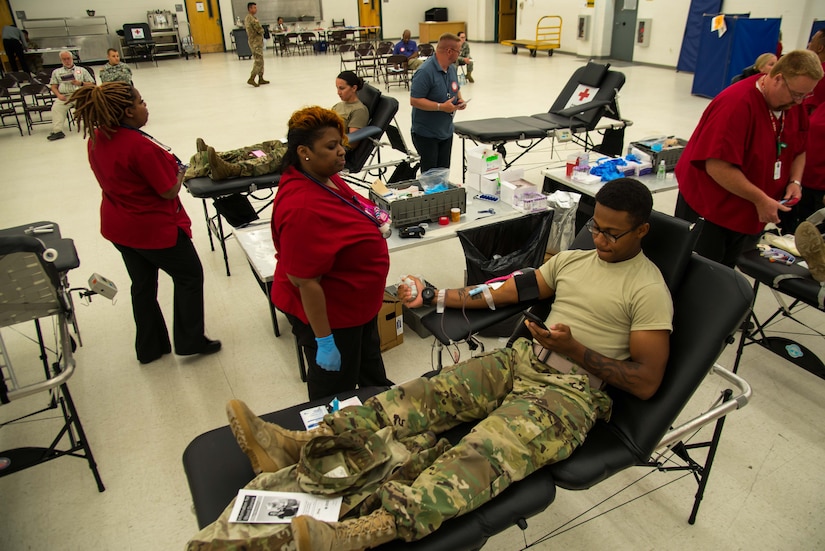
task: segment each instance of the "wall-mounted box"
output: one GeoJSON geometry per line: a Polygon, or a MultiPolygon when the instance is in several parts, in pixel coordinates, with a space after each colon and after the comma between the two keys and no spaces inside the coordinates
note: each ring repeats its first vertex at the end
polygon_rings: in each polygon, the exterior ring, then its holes
{"type": "Polygon", "coordinates": [[[589,15],[579,15],[578,18],[576,37],[579,40],[588,41],[589,39],[590,24],[591,16],[589,15]]]}
{"type": "Polygon", "coordinates": [[[652,21],[651,19],[638,19],[636,26],[636,38],[635,43],[639,46],[644,47],[648,47],[650,42],[650,36],[652,21]]]}

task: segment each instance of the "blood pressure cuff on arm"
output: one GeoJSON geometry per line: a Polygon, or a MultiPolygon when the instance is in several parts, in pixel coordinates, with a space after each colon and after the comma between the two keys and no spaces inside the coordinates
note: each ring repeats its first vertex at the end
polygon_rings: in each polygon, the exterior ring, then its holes
{"type": "Polygon", "coordinates": [[[517,290],[519,303],[520,302],[532,300],[539,298],[539,290],[535,275],[535,269],[531,268],[526,268],[515,274],[513,277],[517,290]]]}

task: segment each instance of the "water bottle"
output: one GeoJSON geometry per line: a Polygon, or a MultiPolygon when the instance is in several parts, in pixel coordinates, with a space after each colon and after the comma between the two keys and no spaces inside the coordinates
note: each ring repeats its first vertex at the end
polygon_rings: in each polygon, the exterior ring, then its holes
{"type": "Polygon", "coordinates": [[[656,176],[657,180],[664,180],[666,177],[666,164],[664,160],[660,161],[656,176]]]}

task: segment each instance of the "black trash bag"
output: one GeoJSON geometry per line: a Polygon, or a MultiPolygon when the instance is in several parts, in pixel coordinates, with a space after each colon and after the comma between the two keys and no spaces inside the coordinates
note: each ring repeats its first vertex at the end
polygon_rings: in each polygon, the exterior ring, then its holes
{"type": "Polygon", "coordinates": [[[235,228],[243,227],[260,218],[246,195],[239,194],[235,194],[213,199],[214,206],[219,215],[223,216],[229,224],[235,228]]]}
{"type": "MultiPolygon", "coordinates": [[[[552,227],[553,211],[549,210],[476,228],[458,231],[457,234],[464,251],[467,271],[467,285],[479,284],[496,277],[507,275],[517,270],[528,267],[537,268],[543,263],[548,239],[552,227]]],[[[519,314],[480,332],[484,336],[510,336],[521,316],[519,314]]]]}

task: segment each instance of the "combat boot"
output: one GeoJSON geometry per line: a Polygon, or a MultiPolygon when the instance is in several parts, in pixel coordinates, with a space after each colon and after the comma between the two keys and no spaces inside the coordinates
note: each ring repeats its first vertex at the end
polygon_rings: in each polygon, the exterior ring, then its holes
{"type": "Polygon", "coordinates": [[[249,458],[255,473],[268,472],[274,472],[298,462],[302,447],[313,438],[320,435],[333,435],[333,430],[322,422],[314,431],[293,431],[285,429],[275,424],[263,421],[252,412],[245,403],[239,400],[230,400],[227,404],[226,409],[230,427],[239,445],[249,458]]]}
{"type": "Polygon", "coordinates": [[[469,83],[473,83],[475,82],[472,76],[472,71],[470,71],[466,73],[467,80],[469,83]]]}
{"type": "Polygon", "coordinates": [[[210,170],[210,175],[213,180],[220,180],[240,176],[241,172],[241,167],[227,162],[220,158],[213,147],[209,146],[207,150],[210,170]]]}
{"type": "Polygon", "coordinates": [[[199,152],[204,152],[208,150],[208,146],[205,143],[203,139],[197,137],[196,142],[196,150],[199,152]]]}
{"type": "Polygon", "coordinates": [[[806,221],[799,224],[795,232],[795,243],[796,247],[806,262],[812,277],[819,282],[825,282],[825,241],[816,226],[806,221]]]}
{"type": "Polygon", "coordinates": [[[257,87],[260,85],[256,82],[255,78],[255,74],[248,79],[247,83],[255,87],[257,87]]]}
{"type": "Polygon", "coordinates": [[[258,77],[258,81],[259,85],[263,85],[268,84],[271,82],[263,78],[263,74],[259,74],[258,77]]]}
{"type": "Polygon", "coordinates": [[[297,551],[361,551],[368,548],[372,548],[397,538],[396,524],[393,516],[384,509],[379,509],[367,516],[336,522],[324,522],[309,516],[302,515],[292,519],[291,528],[297,551]]]}

